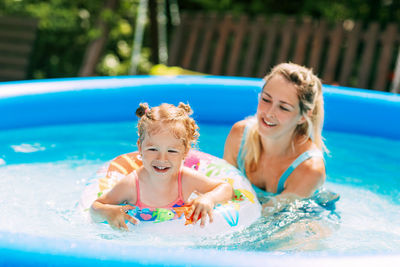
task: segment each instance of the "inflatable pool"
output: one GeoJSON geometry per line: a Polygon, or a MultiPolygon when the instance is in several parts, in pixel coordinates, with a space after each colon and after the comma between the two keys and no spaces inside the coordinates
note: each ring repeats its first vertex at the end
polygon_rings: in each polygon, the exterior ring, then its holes
{"type": "MultiPolygon", "coordinates": [[[[234,196],[232,200],[228,202],[216,205],[213,211],[213,224],[206,221],[206,225],[202,228],[199,223],[195,224],[186,216],[189,210],[187,206],[172,208],[171,210],[162,208],[153,210],[146,209],[140,210],[137,206],[128,212],[129,215],[140,220],[140,224],[135,226],[129,223],[128,226],[130,230],[137,231],[147,231],[151,233],[162,233],[166,231],[170,233],[194,235],[213,235],[226,234],[233,231],[240,231],[254,223],[261,215],[261,206],[257,199],[256,194],[248,180],[235,168],[223,160],[203,152],[191,150],[185,159],[184,166],[188,167],[202,173],[211,179],[221,180],[229,183],[234,188],[234,196]]],[[[87,213],[91,205],[96,198],[109,191],[119,180],[140,167],[142,163],[138,152],[132,152],[119,156],[107,163],[98,170],[95,177],[89,180],[81,197],[79,204],[81,210],[89,217],[87,213]]]]}
{"type": "MultiPolygon", "coordinates": [[[[73,125],[81,123],[120,122],[132,120],[135,108],[139,102],[147,102],[152,106],[165,102],[176,103],[188,101],[195,112],[194,117],[198,122],[213,125],[229,125],[255,112],[258,94],[262,83],[261,79],[218,77],[142,77],[110,77],[75,79],[59,79],[0,83],[0,129],[5,133],[12,130],[51,125],[73,125]]],[[[121,266],[167,265],[174,266],[271,266],[349,265],[377,265],[394,266],[400,262],[400,253],[396,251],[390,255],[386,253],[341,255],[327,254],[312,255],[308,254],[280,255],[250,251],[225,251],[210,249],[177,249],[173,247],[164,248],[148,246],[128,246],[114,242],[96,242],[92,240],[84,240],[53,237],[38,233],[37,235],[21,233],[16,225],[12,230],[0,230],[0,264],[32,266],[48,265],[61,266],[106,265],[117,264],[121,266]]],[[[324,94],[326,106],[326,117],[324,130],[365,135],[388,139],[400,140],[400,126],[397,122],[400,114],[400,96],[392,94],[329,86],[324,86],[324,94]]],[[[21,146],[15,149],[23,150],[34,149],[40,151],[41,147],[33,145],[29,147],[21,146]]],[[[6,165],[6,158],[0,165],[6,165]]]]}

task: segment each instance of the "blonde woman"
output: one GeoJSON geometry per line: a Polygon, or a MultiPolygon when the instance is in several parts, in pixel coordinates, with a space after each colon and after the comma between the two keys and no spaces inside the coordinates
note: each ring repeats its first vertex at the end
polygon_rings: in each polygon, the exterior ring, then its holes
{"type": "Polygon", "coordinates": [[[314,75],[310,69],[291,63],[283,63],[274,67],[264,79],[265,83],[260,94],[256,115],[234,124],[226,140],[224,154],[224,159],[241,170],[255,187],[263,191],[278,195],[276,199],[290,199],[294,197],[306,198],[312,196],[323,184],[325,180],[325,166],[323,155],[325,148],[321,134],[324,116],[323,100],[320,79],[314,75]]]}

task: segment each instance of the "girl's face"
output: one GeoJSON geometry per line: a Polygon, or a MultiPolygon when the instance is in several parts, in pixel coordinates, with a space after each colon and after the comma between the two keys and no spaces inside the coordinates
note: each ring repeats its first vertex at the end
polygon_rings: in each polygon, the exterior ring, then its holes
{"type": "Polygon", "coordinates": [[[167,127],[151,135],[147,133],[141,145],[138,141],[139,152],[141,153],[142,157],[143,166],[151,176],[157,176],[162,175],[162,176],[178,174],[186,154],[185,148],[182,140],[177,139],[171,131],[167,127]]]}
{"type": "Polygon", "coordinates": [[[273,137],[277,138],[281,136],[293,133],[297,125],[302,123],[305,121],[305,117],[300,114],[299,102],[296,87],[291,83],[286,80],[280,75],[274,75],[264,87],[261,93],[257,110],[257,119],[259,127],[259,131],[261,136],[273,137]]]}

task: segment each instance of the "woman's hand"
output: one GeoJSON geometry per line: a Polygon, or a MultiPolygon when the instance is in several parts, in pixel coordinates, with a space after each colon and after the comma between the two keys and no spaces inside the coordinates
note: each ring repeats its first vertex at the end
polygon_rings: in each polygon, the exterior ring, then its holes
{"type": "Polygon", "coordinates": [[[202,227],[204,227],[206,220],[207,215],[209,218],[209,222],[212,223],[213,221],[213,213],[214,203],[211,198],[206,195],[208,194],[201,194],[197,192],[195,193],[199,196],[198,197],[188,203],[191,207],[191,211],[188,215],[188,218],[192,218],[193,222],[195,223],[199,220],[201,220],[200,225],[202,227]]]}
{"type": "Polygon", "coordinates": [[[262,216],[267,217],[279,212],[289,205],[291,203],[302,198],[294,194],[290,193],[284,193],[286,194],[281,194],[277,196],[275,196],[269,197],[269,200],[263,204],[262,205],[262,216]]]}

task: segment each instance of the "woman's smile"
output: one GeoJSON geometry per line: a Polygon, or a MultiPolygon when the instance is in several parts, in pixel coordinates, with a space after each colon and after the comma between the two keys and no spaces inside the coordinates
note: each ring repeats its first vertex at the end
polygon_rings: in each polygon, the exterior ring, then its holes
{"type": "Polygon", "coordinates": [[[263,117],[262,122],[264,122],[265,125],[269,127],[273,127],[277,126],[277,123],[269,121],[269,120],[264,118],[263,117]]]}
{"type": "Polygon", "coordinates": [[[274,134],[291,134],[295,129],[301,117],[299,113],[299,101],[297,95],[297,90],[295,86],[286,80],[281,75],[277,75],[270,80],[265,86],[260,96],[257,113],[258,121],[261,133],[268,135],[272,134],[272,131],[268,131],[273,129],[274,134]],[[286,88],[286,90],[282,90],[282,88],[286,88]]]}

